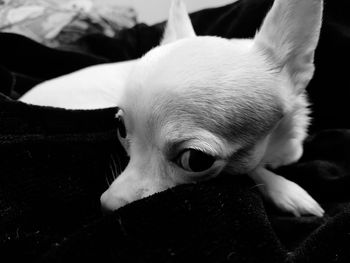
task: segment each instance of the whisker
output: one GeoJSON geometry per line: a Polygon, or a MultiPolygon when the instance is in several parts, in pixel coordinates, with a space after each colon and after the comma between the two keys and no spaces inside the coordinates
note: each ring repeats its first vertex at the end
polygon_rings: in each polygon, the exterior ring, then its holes
{"type": "Polygon", "coordinates": [[[265,186],[265,184],[257,184],[253,186],[249,189],[253,189],[265,186]]]}
{"type": "Polygon", "coordinates": [[[112,184],[115,179],[115,170],[113,166],[111,164],[109,167],[110,171],[109,178],[111,180],[112,184]]]}
{"type": "Polygon", "coordinates": [[[117,175],[121,174],[122,172],[122,167],[120,159],[118,155],[116,157],[117,163],[118,161],[116,168],[117,166],[117,170],[115,171],[117,171],[117,175]]]}
{"type": "Polygon", "coordinates": [[[106,180],[108,187],[112,184],[115,179],[121,174],[122,170],[121,160],[120,159],[118,155],[116,155],[110,154],[110,159],[108,168],[108,172],[106,174],[106,180]]]}
{"type": "Polygon", "coordinates": [[[117,173],[116,169],[117,170],[115,162],[112,153],[110,156],[111,161],[110,163],[110,167],[113,181],[116,177],[116,173],[117,173]]]}
{"type": "Polygon", "coordinates": [[[116,179],[117,175],[121,174],[119,173],[119,169],[117,168],[119,168],[115,161],[115,158],[118,158],[116,155],[114,159],[114,157],[111,153],[111,164],[113,168],[114,172],[113,173],[113,178],[116,179]]]}
{"type": "Polygon", "coordinates": [[[108,188],[110,185],[110,183],[108,179],[108,174],[106,174],[105,178],[108,188]]]}
{"type": "Polygon", "coordinates": [[[117,178],[117,174],[116,170],[114,166],[111,167],[112,182],[117,178]]]}
{"type": "Polygon", "coordinates": [[[121,163],[118,155],[114,155],[114,157],[111,153],[111,166],[112,166],[114,171],[113,174],[113,179],[115,179],[120,175],[122,171],[121,167],[121,163]],[[116,162],[117,160],[117,164],[116,162]]]}
{"type": "Polygon", "coordinates": [[[115,168],[113,162],[113,157],[114,156],[110,155],[110,159],[112,160],[112,162],[110,161],[108,167],[108,169],[105,176],[105,178],[108,188],[111,185],[115,178],[115,168]]]}

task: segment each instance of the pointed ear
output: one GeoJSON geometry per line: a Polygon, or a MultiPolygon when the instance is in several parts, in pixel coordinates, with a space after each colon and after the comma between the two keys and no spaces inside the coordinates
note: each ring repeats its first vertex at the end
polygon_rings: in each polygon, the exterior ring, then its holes
{"type": "Polygon", "coordinates": [[[314,54],[318,41],[320,32],[322,16],[323,4],[323,0],[276,0],[266,17],[260,30],[256,35],[254,39],[255,45],[262,50],[276,62],[278,67],[282,69],[286,69],[289,74],[294,84],[297,94],[303,91],[312,77],[314,70],[314,63],[313,65],[314,54]]]}
{"type": "Polygon", "coordinates": [[[168,21],[164,33],[163,38],[161,42],[161,45],[165,44],[170,43],[183,38],[192,37],[196,36],[195,32],[192,25],[191,21],[187,13],[186,8],[184,4],[181,0],[173,0],[171,4],[168,21]]]}

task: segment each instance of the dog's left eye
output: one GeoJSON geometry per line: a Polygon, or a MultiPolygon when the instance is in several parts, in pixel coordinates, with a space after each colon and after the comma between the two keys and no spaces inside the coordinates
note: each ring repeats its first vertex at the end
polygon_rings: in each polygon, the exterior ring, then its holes
{"type": "Polygon", "coordinates": [[[177,163],[179,166],[187,171],[192,172],[202,172],[207,170],[212,167],[212,166],[216,160],[216,158],[199,150],[192,149],[188,149],[183,152],[180,156],[177,161],[177,163]]]}

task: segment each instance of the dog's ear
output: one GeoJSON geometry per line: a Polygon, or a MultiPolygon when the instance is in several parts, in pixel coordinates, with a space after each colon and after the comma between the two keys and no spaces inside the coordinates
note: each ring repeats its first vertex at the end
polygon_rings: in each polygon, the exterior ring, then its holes
{"type": "Polygon", "coordinates": [[[256,45],[266,53],[281,69],[285,68],[290,75],[295,88],[295,92],[299,93],[303,91],[312,77],[314,70],[314,66],[313,62],[315,49],[317,45],[319,37],[322,19],[323,0],[276,0],[266,17],[260,30],[256,35],[254,39],[256,45]]]}
{"type": "Polygon", "coordinates": [[[164,32],[163,38],[161,42],[161,45],[176,41],[183,38],[192,37],[196,36],[195,32],[192,25],[191,21],[187,13],[186,8],[184,4],[181,0],[173,0],[171,4],[168,21],[164,32]]]}

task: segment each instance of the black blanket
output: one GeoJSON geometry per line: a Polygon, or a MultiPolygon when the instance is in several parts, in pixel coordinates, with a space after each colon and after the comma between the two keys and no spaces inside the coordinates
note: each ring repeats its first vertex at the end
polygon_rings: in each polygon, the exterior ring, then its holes
{"type": "MultiPolygon", "coordinates": [[[[350,91],[349,64],[350,58],[350,4],[348,0],[327,0],[325,6],[323,26],[315,60],[316,68],[315,76],[308,87],[314,119],[302,158],[298,163],[279,168],[276,172],[298,183],[320,202],[327,214],[322,218],[308,216],[297,218],[280,212],[264,202],[253,183],[247,176],[233,176],[222,174],[219,178],[198,184],[180,186],[135,202],[107,216],[101,215],[99,203],[100,194],[108,187],[105,179],[110,177],[118,158],[122,167],[127,161],[116,137],[117,124],[114,118],[117,108],[88,111],[68,110],[27,105],[16,101],[19,96],[41,81],[90,65],[139,57],[159,42],[164,23],[151,26],[140,24],[119,34],[113,39],[98,35],[87,35],[78,43],[86,53],[65,52],[47,48],[19,35],[0,33],[0,262],[220,262],[350,262],[350,111],[349,107],[350,91]]],[[[198,34],[241,38],[253,36],[271,4],[272,0],[243,0],[226,6],[193,13],[191,19],[198,34]]]]}

